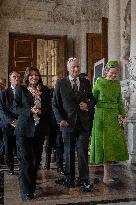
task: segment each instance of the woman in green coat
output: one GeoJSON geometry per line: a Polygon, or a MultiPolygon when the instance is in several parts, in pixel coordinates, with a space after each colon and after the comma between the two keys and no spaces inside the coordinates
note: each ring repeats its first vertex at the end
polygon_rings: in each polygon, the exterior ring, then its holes
{"type": "Polygon", "coordinates": [[[124,161],[128,160],[128,153],[127,146],[125,140],[124,129],[124,125],[126,120],[125,115],[125,111],[122,102],[121,88],[120,83],[117,79],[119,73],[118,62],[116,61],[110,61],[106,64],[105,71],[105,77],[100,77],[95,83],[93,89],[93,93],[95,98],[97,102],[95,108],[95,112],[92,133],[92,138],[90,148],[90,159],[91,163],[95,164],[104,163],[104,175],[103,182],[108,184],[114,181],[112,177],[112,167],[111,162],[118,161],[124,161]]]}

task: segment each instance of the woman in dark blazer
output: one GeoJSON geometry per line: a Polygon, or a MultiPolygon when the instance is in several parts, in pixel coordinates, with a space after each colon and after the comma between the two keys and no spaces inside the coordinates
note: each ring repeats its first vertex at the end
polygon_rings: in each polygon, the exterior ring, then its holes
{"type": "Polygon", "coordinates": [[[15,129],[15,133],[18,139],[19,143],[19,147],[21,159],[21,172],[22,186],[23,198],[26,200],[31,200],[34,196],[35,189],[36,183],[37,173],[41,159],[42,152],[45,135],[49,134],[48,133],[48,129],[49,115],[51,106],[50,95],[49,90],[47,86],[43,86],[42,80],[38,69],[34,68],[28,68],[25,73],[24,78],[24,85],[16,87],[15,102],[16,110],[18,117],[17,123],[15,129]]]}

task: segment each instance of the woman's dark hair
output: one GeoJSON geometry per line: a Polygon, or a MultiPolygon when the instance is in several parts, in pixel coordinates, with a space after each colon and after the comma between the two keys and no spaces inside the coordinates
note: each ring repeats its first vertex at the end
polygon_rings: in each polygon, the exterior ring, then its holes
{"type": "Polygon", "coordinates": [[[43,83],[40,72],[39,71],[37,68],[27,68],[24,74],[23,83],[27,88],[29,84],[29,76],[30,76],[32,71],[34,71],[38,74],[39,78],[39,80],[37,84],[38,85],[43,86],[43,83]]]}

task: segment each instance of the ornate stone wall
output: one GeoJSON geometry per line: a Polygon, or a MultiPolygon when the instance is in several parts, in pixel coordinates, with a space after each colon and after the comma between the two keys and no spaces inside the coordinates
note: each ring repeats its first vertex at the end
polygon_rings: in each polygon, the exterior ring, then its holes
{"type": "MultiPolygon", "coordinates": [[[[1,75],[7,75],[8,59],[8,50],[9,32],[24,33],[34,34],[51,35],[68,35],[68,44],[74,40],[76,44],[75,51],[76,49],[76,55],[80,57],[82,62],[81,47],[82,49],[82,53],[86,53],[86,47],[85,43],[86,33],[93,32],[101,32],[100,24],[102,16],[107,16],[107,10],[108,0],[69,0],[21,0],[0,0],[0,46],[0,60],[1,64],[0,65],[1,75]]],[[[83,59],[84,63],[86,61],[83,59]]],[[[70,54],[70,51],[67,52],[70,54]]],[[[85,55],[82,57],[85,58],[85,55]]],[[[86,65],[83,66],[86,67],[86,65]]]]}
{"type": "Polygon", "coordinates": [[[136,6],[136,1],[134,0],[125,0],[120,0],[121,2],[122,8],[125,8],[121,10],[124,11],[122,16],[124,17],[122,20],[121,41],[122,39],[122,52],[121,59],[123,71],[123,79],[122,83],[123,87],[123,94],[125,102],[128,112],[128,122],[127,131],[129,154],[129,162],[134,163],[136,163],[136,49],[135,45],[136,39],[136,12],[135,14],[136,6]]]}

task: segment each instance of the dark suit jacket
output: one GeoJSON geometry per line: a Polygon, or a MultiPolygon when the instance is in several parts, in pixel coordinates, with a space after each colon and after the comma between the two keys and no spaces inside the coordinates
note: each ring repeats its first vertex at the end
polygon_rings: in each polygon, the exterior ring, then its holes
{"type": "Polygon", "coordinates": [[[14,95],[12,89],[13,88],[8,88],[5,90],[0,92],[0,116],[3,126],[4,127],[5,127],[9,124],[15,119],[17,119],[17,115],[15,110],[14,101],[14,95]]]}
{"type": "Polygon", "coordinates": [[[88,111],[85,110],[83,112],[79,107],[80,102],[86,102],[88,105],[88,109],[89,109],[94,106],[95,102],[95,100],[92,94],[90,84],[88,80],[84,79],[79,79],[80,81],[80,87],[77,96],[75,96],[73,91],[72,88],[71,83],[68,77],[58,81],[54,92],[53,103],[53,107],[54,113],[58,123],[60,123],[60,121],[65,120],[70,124],[70,127],[74,127],[78,116],[80,118],[80,122],[82,126],[85,130],[90,130],[90,119],[88,111]]]}
{"type": "MultiPolygon", "coordinates": [[[[18,118],[17,123],[15,130],[16,135],[20,136],[29,137],[34,137],[35,128],[35,124],[33,116],[33,114],[31,111],[31,109],[34,105],[34,99],[30,91],[24,86],[18,86],[16,89],[15,99],[16,113],[18,114],[18,118]]],[[[38,124],[40,132],[39,134],[46,135],[48,124],[49,111],[51,106],[50,99],[49,88],[48,90],[47,86],[43,86],[41,90],[42,94],[41,95],[41,112],[39,124],[38,124]]]]}

